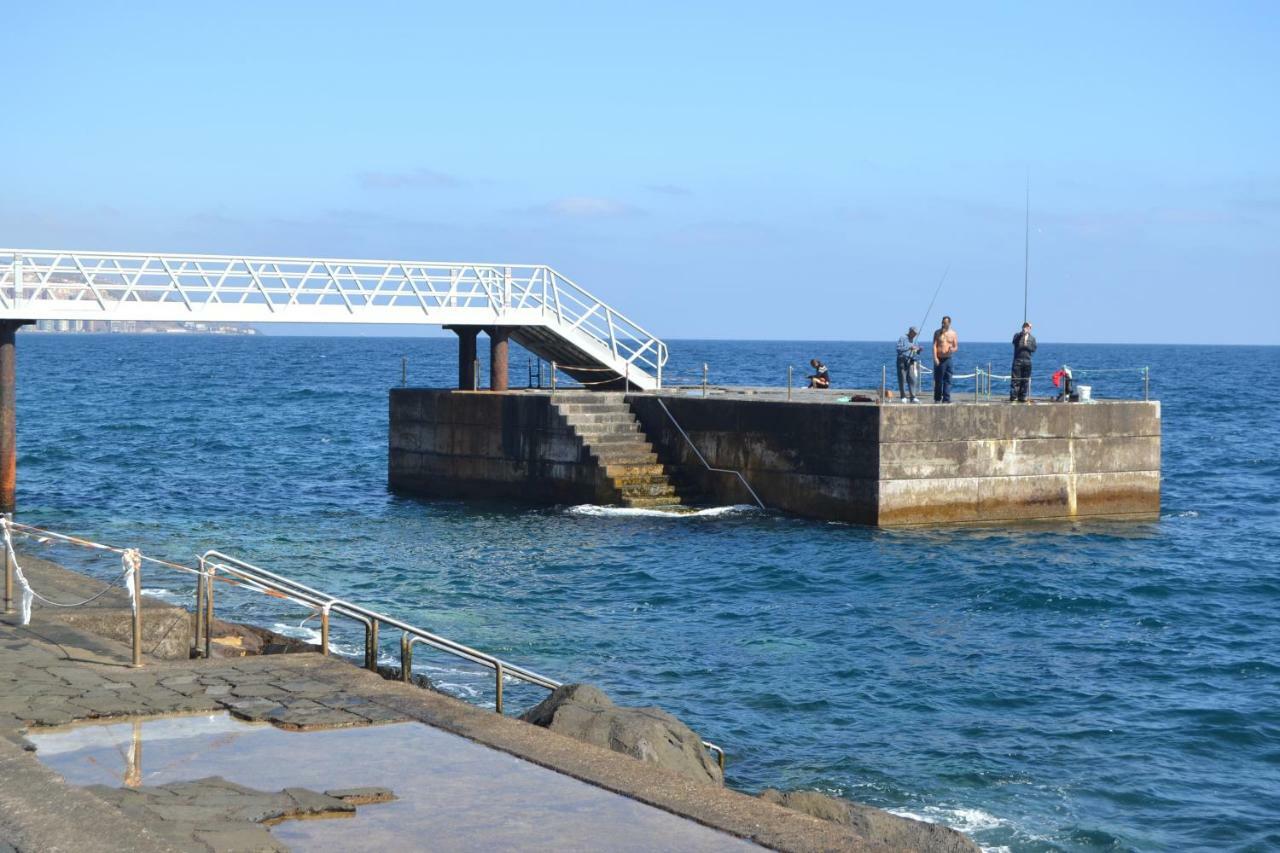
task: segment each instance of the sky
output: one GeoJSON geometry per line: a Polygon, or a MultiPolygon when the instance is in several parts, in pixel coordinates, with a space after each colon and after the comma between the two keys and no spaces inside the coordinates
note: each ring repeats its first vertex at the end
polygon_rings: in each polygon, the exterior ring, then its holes
{"type": "Polygon", "coordinates": [[[85,3],[0,1],[4,30],[0,66],[0,246],[550,264],[662,338],[889,340],[920,320],[946,269],[931,325],[945,312],[969,340],[1006,340],[1023,317],[1025,194],[1030,189],[1029,314],[1045,341],[1279,344],[1280,268],[1280,5],[1273,3],[559,3],[85,3]]]}

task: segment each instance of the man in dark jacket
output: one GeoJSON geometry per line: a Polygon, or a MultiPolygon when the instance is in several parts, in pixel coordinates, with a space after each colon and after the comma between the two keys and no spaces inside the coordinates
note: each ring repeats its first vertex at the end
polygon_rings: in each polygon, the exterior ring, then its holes
{"type": "Polygon", "coordinates": [[[1032,369],[1032,355],[1037,349],[1036,340],[1031,332],[1032,325],[1028,322],[1024,322],[1022,328],[1012,339],[1014,354],[1011,372],[1010,401],[1026,402],[1028,394],[1032,369]]]}

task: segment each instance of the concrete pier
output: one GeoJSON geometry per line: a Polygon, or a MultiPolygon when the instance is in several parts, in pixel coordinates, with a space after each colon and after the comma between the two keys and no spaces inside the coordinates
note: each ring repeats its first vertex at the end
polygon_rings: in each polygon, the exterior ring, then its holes
{"type": "MultiPolygon", "coordinates": [[[[834,395],[808,394],[788,402],[774,392],[750,393],[728,390],[706,396],[684,393],[606,395],[625,400],[663,473],[681,495],[695,495],[707,503],[753,503],[736,475],[710,471],[706,466],[740,472],[767,507],[807,517],[881,526],[1114,518],[1157,518],[1160,506],[1160,404],[1142,401],[1014,404],[987,401],[916,405],[838,402],[834,395]]],[[[608,465],[562,416],[549,392],[521,391],[498,394],[471,394],[423,389],[394,389],[390,400],[389,484],[401,492],[441,497],[484,496],[553,503],[615,503],[602,479],[608,465]]]]}

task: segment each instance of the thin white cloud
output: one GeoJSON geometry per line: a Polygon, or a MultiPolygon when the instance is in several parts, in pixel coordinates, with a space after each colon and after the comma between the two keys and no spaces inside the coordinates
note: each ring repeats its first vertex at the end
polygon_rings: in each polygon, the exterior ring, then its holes
{"type": "Polygon", "coordinates": [[[400,172],[362,172],[358,177],[362,186],[373,189],[455,189],[466,185],[465,181],[451,174],[427,169],[418,169],[400,172]]]}
{"type": "Polygon", "coordinates": [[[636,215],[642,213],[640,209],[619,200],[602,197],[584,196],[567,196],[534,208],[533,212],[546,213],[568,218],[597,219],[615,218],[636,215]]]}

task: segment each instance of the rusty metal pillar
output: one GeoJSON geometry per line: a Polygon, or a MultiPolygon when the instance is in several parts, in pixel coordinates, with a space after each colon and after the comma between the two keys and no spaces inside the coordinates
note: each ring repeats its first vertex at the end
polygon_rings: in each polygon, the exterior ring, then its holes
{"type": "Polygon", "coordinates": [[[510,327],[491,327],[486,329],[490,342],[490,391],[509,391],[509,339],[511,331],[510,327]]]}
{"type": "Polygon", "coordinates": [[[482,328],[478,326],[446,326],[456,333],[459,339],[458,360],[458,386],[460,390],[474,390],[477,386],[478,377],[476,375],[477,337],[482,328]]]}
{"type": "Polygon", "coordinates": [[[16,478],[16,330],[34,321],[24,320],[0,320],[0,513],[13,513],[15,508],[16,478]]]}

